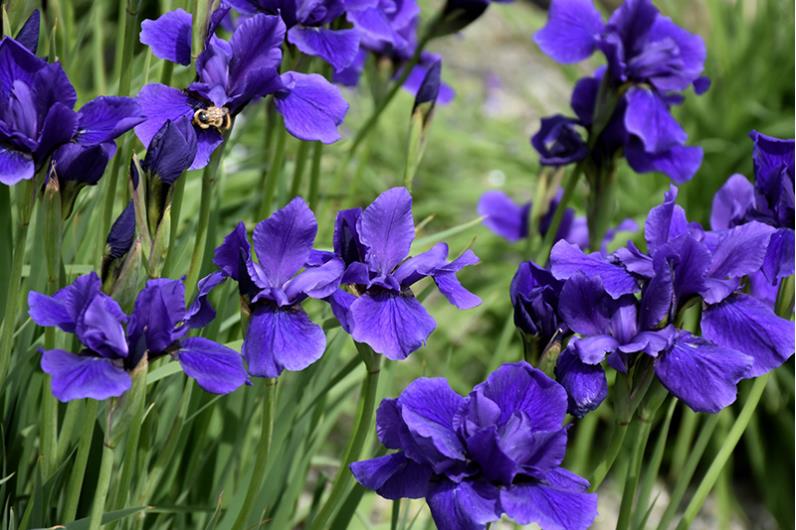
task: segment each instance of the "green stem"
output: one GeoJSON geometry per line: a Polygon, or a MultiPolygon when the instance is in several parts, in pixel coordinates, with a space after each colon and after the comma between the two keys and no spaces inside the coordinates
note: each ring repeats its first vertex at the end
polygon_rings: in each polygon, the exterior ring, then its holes
{"type": "MultiPolygon", "coordinates": [[[[42,396],[40,445],[42,478],[45,483],[50,477],[56,466],[58,418],[58,410],[57,403],[50,389],[50,383],[51,377],[44,373],[44,380],[42,386],[42,396]]],[[[48,328],[45,332],[45,349],[54,349],[54,329],[48,328]]]]}
{"type": "Polygon", "coordinates": [[[177,246],[176,242],[180,219],[183,200],[187,179],[187,175],[183,174],[176,181],[172,197],[171,208],[171,217],[169,241],[169,245],[163,269],[163,273],[164,277],[170,277],[172,270],[175,265],[175,261],[177,258],[177,246]]]}
{"type": "Polygon", "coordinates": [[[38,178],[34,178],[16,185],[17,197],[17,214],[18,220],[15,234],[11,268],[8,278],[8,288],[2,325],[2,334],[0,334],[0,388],[4,388],[5,381],[8,369],[11,363],[14,333],[18,315],[19,301],[23,294],[22,283],[22,277],[27,239],[32,211],[35,203],[38,178]]]}
{"type": "Polygon", "coordinates": [[[311,209],[315,209],[318,203],[319,191],[319,185],[321,165],[323,149],[323,143],[319,142],[315,142],[312,156],[312,160],[308,198],[308,203],[311,209]]]}
{"type": "Polygon", "coordinates": [[[401,504],[400,499],[397,499],[392,502],[391,523],[390,530],[397,530],[400,516],[400,512],[401,504]]]}
{"type": "Polygon", "coordinates": [[[80,401],[74,400],[67,404],[62,425],[58,433],[58,443],[55,458],[57,462],[62,462],[66,455],[72,440],[72,435],[79,420],[81,423],[86,420],[82,415],[83,404],[80,401]]]}
{"type": "Polygon", "coordinates": [[[114,458],[114,451],[111,438],[112,412],[113,407],[111,403],[108,403],[108,410],[106,432],[103,443],[103,447],[99,474],[93,503],[89,521],[89,530],[98,530],[102,525],[102,516],[104,512],[106,502],[113,468],[114,458]]]}
{"type": "Polygon", "coordinates": [[[66,492],[63,515],[63,521],[67,523],[75,520],[79,500],[86,471],[86,464],[89,456],[99,402],[91,399],[86,399],[83,408],[84,427],[79,439],[77,452],[66,492]]]}
{"type": "Polygon", "coordinates": [[[107,84],[105,68],[104,43],[105,8],[103,2],[97,2],[93,7],[92,47],[93,55],[93,67],[94,81],[96,92],[100,94],[107,94],[107,84]]]}
{"type": "Polygon", "coordinates": [[[268,217],[271,211],[278,182],[281,175],[284,159],[287,134],[286,130],[278,118],[274,133],[276,136],[276,145],[271,155],[271,159],[269,167],[265,175],[264,192],[258,208],[256,220],[262,220],[268,217]]]}
{"type": "Polygon", "coordinates": [[[290,197],[299,196],[304,172],[306,165],[308,152],[311,146],[311,142],[300,141],[297,151],[290,193],[290,197]]]}
{"type": "Polygon", "coordinates": [[[247,527],[247,522],[254,502],[258,497],[262,489],[265,479],[273,433],[275,406],[275,395],[276,379],[267,379],[264,383],[264,389],[262,405],[262,414],[261,435],[249,486],[243,503],[233,526],[233,530],[241,530],[247,527]]]}
{"type": "Polygon", "coordinates": [[[658,435],[650,462],[645,466],[645,471],[638,497],[633,523],[633,528],[642,528],[646,527],[646,520],[647,514],[650,504],[650,496],[658,474],[663,458],[667,443],[669,430],[674,412],[678,401],[675,399],[671,399],[665,418],[663,425],[658,435]]]}
{"type": "Polygon", "coordinates": [[[359,398],[358,413],[353,435],[350,440],[343,460],[336,476],[329,496],[319,512],[310,525],[309,530],[326,530],[328,521],[330,521],[345,499],[353,479],[348,466],[359,458],[368,435],[372,424],[379,378],[381,357],[369,347],[360,343],[356,343],[357,348],[362,356],[367,369],[359,398]]]}
{"type": "Polygon", "coordinates": [[[689,456],[678,476],[677,482],[669,500],[669,503],[657,526],[657,530],[666,530],[676,514],[681,501],[686,492],[695,471],[710,441],[714,431],[719,421],[719,414],[713,414],[707,420],[702,427],[700,433],[691,449],[689,456]]]}
{"type": "Polygon", "coordinates": [[[588,469],[589,458],[594,442],[594,435],[599,421],[599,417],[597,413],[591,413],[577,423],[571,469],[578,474],[584,474],[588,469]]]}
{"type": "Polygon", "coordinates": [[[777,315],[788,319],[793,315],[794,295],[794,276],[792,275],[783,279],[779,288],[775,306],[777,315]]]}
{"type": "Polygon", "coordinates": [[[116,485],[117,490],[112,507],[117,510],[127,507],[127,499],[132,490],[131,486],[134,474],[137,468],[137,458],[141,428],[144,420],[146,397],[146,379],[148,364],[145,356],[135,369],[133,376],[133,387],[125,397],[132,400],[131,409],[131,417],[128,428],[121,475],[116,485]]]}
{"type": "Polygon", "coordinates": [[[583,172],[583,164],[578,163],[568,177],[561,200],[557,206],[550,224],[545,235],[535,261],[539,264],[544,264],[546,263],[555,240],[555,238],[568,205],[571,201],[572,197],[583,172]]]}
{"type": "Polygon", "coordinates": [[[186,282],[186,300],[192,299],[201,270],[206,252],[207,240],[213,193],[227,138],[226,134],[222,145],[216,148],[203,172],[199,216],[190,264],[186,282]]]}
{"type": "Polygon", "coordinates": [[[608,228],[613,219],[614,203],[614,178],[613,171],[599,171],[590,188],[587,212],[587,220],[589,231],[589,242],[591,251],[599,251],[608,228]]]}
{"type": "Polygon", "coordinates": [[[629,439],[632,443],[633,447],[627,466],[626,476],[621,499],[620,510],[616,527],[617,530],[625,530],[629,527],[635,493],[637,487],[644,453],[651,429],[651,422],[636,421],[631,425],[629,439]]]}
{"type": "Polygon", "coordinates": [[[753,414],[763,395],[767,382],[772,374],[768,373],[755,380],[750,392],[742,409],[724,440],[720,449],[691,499],[677,528],[681,530],[687,529],[701,509],[706,499],[719,477],[722,470],[728,461],[747,426],[753,414]]]}
{"type": "Polygon", "coordinates": [[[671,479],[677,478],[684,466],[690,452],[694,435],[700,418],[698,414],[686,406],[683,410],[677,431],[677,435],[671,460],[671,479]]]}

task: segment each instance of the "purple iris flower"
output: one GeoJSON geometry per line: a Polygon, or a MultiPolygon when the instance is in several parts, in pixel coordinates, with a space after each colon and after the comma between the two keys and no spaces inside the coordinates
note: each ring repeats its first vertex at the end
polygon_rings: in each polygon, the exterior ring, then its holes
{"type": "Polygon", "coordinates": [[[577,162],[588,156],[599,167],[611,164],[618,154],[623,153],[630,166],[638,173],[657,171],[664,173],[677,183],[685,182],[691,179],[701,164],[703,153],[700,147],[685,145],[687,134],[670,113],[668,103],[648,88],[635,86],[628,89],[620,98],[611,117],[600,132],[595,130],[593,119],[596,111],[601,80],[605,74],[601,69],[595,76],[581,79],[576,85],[570,103],[578,119],[558,115],[542,120],[541,128],[532,139],[532,144],[540,155],[542,164],[556,166],[577,162]],[[585,143],[577,127],[598,135],[590,152],[584,154],[585,143]]]}
{"type": "MultiPolygon", "coordinates": [[[[532,206],[530,202],[519,205],[503,192],[498,190],[491,190],[481,196],[477,208],[479,215],[484,216],[484,225],[496,234],[511,242],[516,242],[526,238],[528,234],[528,222],[532,206]]],[[[555,241],[564,240],[584,249],[589,246],[588,226],[585,217],[577,216],[572,208],[567,208],[561,220],[556,236],[555,241]]],[[[539,235],[545,237],[562,195],[560,189],[550,202],[548,210],[539,221],[539,235]]],[[[637,225],[633,220],[627,219],[607,232],[601,246],[601,251],[605,252],[607,246],[616,236],[620,232],[637,230],[637,225]]]]}
{"type": "Polygon", "coordinates": [[[360,34],[360,44],[362,48],[375,54],[388,56],[400,60],[406,60],[410,58],[414,51],[417,41],[416,31],[419,22],[420,8],[415,0],[345,0],[345,9],[347,18],[360,34]]]}
{"type": "MultiPolygon", "coordinates": [[[[229,42],[214,36],[215,29],[229,8],[221,8],[213,14],[204,49],[196,61],[197,79],[184,90],[157,84],[145,85],[139,94],[138,100],[147,119],[136,128],[136,134],[146,146],[166,121],[185,117],[193,122],[197,138],[197,153],[190,170],[206,166],[212,153],[223,141],[222,131],[231,128],[233,118],[249,103],[269,94],[273,95],[277,111],[283,116],[286,129],[294,136],[303,140],[331,143],[341,138],[337,130],[349,107],[336,88],[319,75],[294,72],[279,73],[282,57],[281,47],[285,37],[286,26],[279,17],[257,14],[243,21],[235,30],[229,42]]],[[[190,64],[192,15],[180,9],[166,13],[156,20],[146,20],[142,23],[141,42],[148,45],[158,58],[185,65],[190,64]]]]}
{"type": "Polygon", "coordinates": [[[528,261],[520,264],[511,282],[510,295],[514,311],[514,320],[515,326],[528,336],[534,338],[543,350],[555,341],[559,340],[569,330],[559,315],[558,308],[563,282],[556,279],[551,272],[532,262],[528,261]]]}
{"type": "MultiPolygon", "coordinates": [[[[761,375],[779,366],[794,353],[793,323],[775,315],[769,306],[740,291],[741,280],[759,270],[764,261],[773,228],[758,222],[750,222],[728,230],[706,232],[686,219],[685,212],[675,203],[676,189],[672,188],[662,204],[652,209],[646,221],[645,231],[648,253],[644,253],[631,244],[609,256],[597,254],[585,255],[576,247],[560,241],[551,252],[552,271],[555,277],[567,281],[562,291],[559,311],[569,327],[581,336],[570,344],[577,357],[573,364],[571,355],[559,360],[577,369],[583,364],[594,366],[607,357],[609,364],[623,371],[632,354],[642,352],[655,358],[655,374],[668,389],[697,411],[715,412],[733,402],[737,380],[761,375]],[[701,325],[702,338],[671,327],[681,309],[696,297],[704,302],[701,325]],[[641,290],[641,300],[632,295],[641,290]]],[[[571,392],[576,392],[579,382],[573,375],[567,383],[562,372],[558,377],[571,392]]]]}
{"type": "MultiPolygon", "coordinates": [[[[88,102],[78,111],[73,110],[77,98],[75,90],[59,63],[49,63],[39,58],[25,45],[10,37],[3,37],[0,41],[0,62],[4,73],[0,79],[0,182],[7,185],[30,179],[54,156],[56,172],[74,168],[74,178],[94,184],[102,172],[96,169],[97,165],[103,169],[105,165],[93,157],[108,158],[112,155],[114,139],[142,121],[141,110],[132,98],[102,96],[88,102]],[[85,150],[91,151],[91,156],[79,156],[85,150]]],[[[28,45],[38,41],[38,35],[33,36],[34,26],[22,36],[28,45]]]]}
{"type": "Polygon", "coordinates": [[[573,414],[580,416],[601,404],[589,393],[601,387],[595,383],[604,382],[604,375],[599,371],[584,372],[585,365],[595,367],[605,360],[612,367],[624,373],[637,355],[643,353],[654,359],[655,374],[663,385],[695,411],[702,412],[717,412],[735,401],[737,383],[748,375],[754,359],[739,351],[718,345],[669,325],[657,329],[668,309],[662,290],[652,285],[646,289],[640,301],[632,295],[624,295],[615,299],[605,292],[600,279],[579,274],[566,281],[561,294],[560,311],[566,323],[579,336],[570,342],[568,354],[559,359],[557,374],[569,392],[573,414]]]}
{"type": "Polygon", "coordinates": [[[375,351],[393,360],[401,360],[422,346],[437,324],[411,292],[411,286],[425,277],[432,278],[440,291],[450,303],[460,309],[468,309],[480,305],[480,299],[462,286],[456,275],[462,268],[479,262],[477,256],[469,249],[456,259],[448,262],[448,245],[440,242],[429,250],[414,257],[408,256],[415,235],[411,196],[406,188],[398,187],[384,192],[364,211],[358,208],[338,212],[334,237],[334,253],[347,266],[341,282],[350,286],[350,290],[337,290],[329,300],[337,318],[357,342],[366,343],[375,351]]]}
{"type": "Polygon", "coordinates": [[[605,23],[591,0],[553,0],[550,8],[548,22],[535,36],[535,41],[546,54],[560,63],[573,63],[582,61],[599,49],[606,57],[611,85],[618,86],[625,83],[646,84],[662,95],[685,90],[692,84],[699,94],[708,88],[709,82],[702,75],[706,53],[704,42],[700,36],[691,34],[660,13],[650,0],[626,0],[605,23]]]}
{"type": "Polygon", "coordinates": [[[246,15],[261,13],[280,16],[287,27],[287,40],[301,52],[307,55],[320,57],[338,71],[345,69],[356,59],[359,50],[360,32],[355,29],[331,29],[327,26],[344,14],[345,8],[343,0],[229,0],[227,3],[246,15]]]}
{"type": "Polygon", "coordinates": [[[343,270],[343,262],[333,257],[318,266],[304,267],[310,260],[317,231],[317,223],[313,214],[303,199],[297,197],[287,205],[256,225],[253,234],[254,250],[259,261],[255,261],[242,223],[235,228],[215,251],[214,263],[222,270],[208,277],[206,281],[216,284],[228,277],[236,281],[251,317],[242,350],[248,364],[249,373],[255,376],[273,378],[279,376],[284,369],[295,371],[303,370],[321,357],[327,345],[323,329],[311,321],[300,305],[307,297],[322,299],[331,295],[338,288],[343,270]]]}
{"type": "Polygon", "coordinates": [[[215,393],[229,393],[247,381],[241,358],[237,352],[207,339],[198,337],[185,338],[189,330],[206,325],[215,315],[206,298],[206,292],[200,289],[199,298],[186,310],[182,281],[162,279],[151,280],[138,296],[133,313],[128,317],[113,299],[101,292],[100,279],[94,272],[79,277],[70,285],[49,296],[32,291],[28,299],[30,316],[38,325],[48,327],[55,326],[76,336],[83,349],[77,353],[56,349],[42,351],[41,367],[52,377],[52,394],[61,401],[88,398],[99,400],[120,396],[131,387],[131,373],[146,353],[149,360],[171,354],[180,364],[185,373],[196,380],[203,389],[215,393]]]}
{"type": "Polygon", "coordinates": [[[567,397],[564,389],[540,371],[523,362],[502,365],[465,398],[454,392],[444,378],[419,378],[409,385],[398,398],[383,400],[377,412],[377,434],[383,445],[398,452],[372,459],[353,463],[350,468],[359,483],[388,499],[426,498],[436,525],[441,530],[483,530],[488,523],[498,520],[504,513],[520,524],[536,523],[545,528],[587,529],[597,515],[597,496],[586,492],[589,485],[587,481],[561,467],[566,451],[567,433],[562,424],[566,413],[567,397]]]}
{"type": "MultiPolygon", "coordinates": [[[[764,223],[776,229],[771,238],[765,260],[759,275],[773,286],[777,286],[781,279],[794,274],[794,141],[775,138],[753,131],[750,135],[755,142],[754,155],[755,184],[751,184],[743,175],[736,174],[730,177],[714,197],[711,216],[711,227],[715,230],[728,229],[753,220],[764,223]]],[[[764,299],[768,297],[760,281],[761,295],[764,299]]]]}

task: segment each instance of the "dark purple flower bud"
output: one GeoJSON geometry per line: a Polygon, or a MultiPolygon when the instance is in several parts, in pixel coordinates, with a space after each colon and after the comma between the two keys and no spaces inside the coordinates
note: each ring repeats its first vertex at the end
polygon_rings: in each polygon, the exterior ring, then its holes
{"type": "Polygon", "coordinates": [[[528,336],[533,338],[538,345],[539,353],[545,349],[555,340],[560,340],[569,329],[559,316],[558,311],[558,303],[563,282],[558,280],[547,270],[529,261],[520,264],[511,282],[510,293],[511,300],[514,307],[514,320],[515,326],[528,336]]]}
{"type": "Polygon", "coordinates": [[[40,13],[38,9],[34,9],[31,14],[17,33],[15,40],[30,50],[35,55],[37,51],[40,31],[40,13]]]}
{"type": "Polygon", "coordinates": [[[588,148],[580,133],[574,127],[579,124],[577,120],[559,115],[541,119],[541,129],[531,138],[531,143],[540,156],[541,165],[559,166],[581,161],[588,155],[588,148]]]}
{"type": "Polygon", "coordinates": [[[566,430],[562,425],[567,407],[567,397],[564,389],[540,371],[521,361],[500,367],[466,397],[459,396],[443,378],[420,378],[408,386],[397,399],[383,399],[377,413],[377,434],[383,445],[398,452],[373,459],[354,463],[349,467],[359,483],[389,499],[425,497],[439,530],[482,529],[505,514],[521,525],[535,523],[567,530],[585,530],[597,515],[597,496],[587,493],[588,482],[560,467],[566,452],[566,430]]]}
{"type": "Polygon", "coordinates": [[[176,180],[191,164],[195,157],[197,149],[197,137],[191,122],[185,116],[174,121],[168,120],[153,138],[150,143],[145,157],[141,165],[142,169],[165,184],[172,185],[176,180]]]}
{"type": "Polygon", "coordinates": [[[116,147],[112,141],[94,145],[85,145],[78,143],[70,142],[58,148],[53,155],[52,162],[60,187],[62,199],[62,211],[64,218],[68,218],[71,214],[76,199],[81,189],[87,185],[91,186],[96,185],[104,173],[108,163],[115,153],[116,147]]]}

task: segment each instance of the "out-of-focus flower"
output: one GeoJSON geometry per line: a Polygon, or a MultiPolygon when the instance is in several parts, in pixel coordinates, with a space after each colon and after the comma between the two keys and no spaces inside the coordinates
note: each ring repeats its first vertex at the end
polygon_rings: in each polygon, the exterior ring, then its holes
{"type": "Polygon", "coordinates": [[[364,211],[358,208],[339,212],[336,223],[334,241],[335,255],[346,264],[346,270],[341,283],[351,285],[351,291],[338,290],[330,300],[339,320],[356,341],[368,344],[374,351],[394,360],[401,360],[422,346],[437,325],[412,292],[410,287],[424,277],[431,277],[447,300],[459,309],[468,309],[479,305],[480,299],[462,286],[455,274],[464,267],[478,263],[478,257],[469,249],[452,261],[448,261],[448,245],[440,242],[426,252],[407,259],[414,236],[411,196],[406,188],[393,188],[383,193],[364,211]]]}
{"type": "Polygon", "coordinates": [[[258,261],[254,260],[243,223],[238,225],[215,251],[214,263],[222,270],[203,280],[215,286],[226,278],[235,279],[250,314],[250,319],[242,350],[248,364],[249,373],[255,376],[275,378],[285,369],[293,371],[302,370],[319,359],[326,348],[325,335],[321,327],[313,323],[300,305],[307,297],[322,299],[328,297],[338,288],[343,270],[343,262],[335,258],[329,259],[319,266],[304,267],[310,259],[317,228],[315,217],[303,199],[295,198],[287,205],[256,225],[253,235],[254,248],[258,261]]]}
{"type": "Polygon", "coordinates": [[[209,308],[203,292],[186,311],[182,281],[162,279],[151,281],[139,295],[133,313],[129,318],[112,298],[101,292],[100,279],[95,273],[79,277],[70,285],[50,296],[32,291],[28,299],[30,316],[39,326],[55,326],[76,336],[83,348],[78,354],[58,349],[42,351],[41,367],[52,377],[52,394],[61,401],[88,398],[99,400],[120,396],[131,387],[131,373],[145,355],[149,360],[171,354],[180,364],[186,374],[195,379],[202,388],[212,393],[229,393],[247,380],[240,355],[233,350],[205,338],[185,336],[190,329],[205,326],[214,315],[209,308]]]}
{"type": "Polygon", "coordinates": [[[388,499],[426,498],[436,525],[441,530],[484,529],[488,523],[498,520],[504,513],[520,524],[536,523],[545,528],[586,529],[597,515],[597,496],[587,492],[589,482],[561,467],[566,451],[567,433],[562,425],[567,407],[566,391],[544,374],[525,362],[502,365],[465,398],[454,392],[443,378],[419,378],[409,385],[397,399],[384,399],[377,412],[377,434],[383,445],[398,452],[351,464],[351,471],[360,484],[388,499]]]}
{"type": "MultiPolygon", "coordinates": [[[[337,130],[349,107],[336,88],[319,75],[293,72],[279,73],[282,59],[281,47],[285,37],[286,28],[280,17],[258,14],[243,21],[235,30],[229,42],[221,39],[214,34],[217,25],[230,8],[221,8],[213,14],[204,48],[196,62],[197,79],[183,91],[157,83],[144,86],[137,98],[147,119],[136,128],[136,134],[146,146],[167,120],[175,121],[184,116],[193,122],[197,138],[197,152],[190,170],[206,166],[212,153],[223,141],[222,132],[232,127],[232,119],[249,103],[269,94],[273,94],[276,107],[284,119],[286,129],[293,135],[303,140],[318,140],[328,144],[341,138],[337,130]]],[[[184,65],[190,64],[192,15],[179,9],[142,23],[141,42],[148,45],[157,57],[184,65]]]]}
{"type": "Polygon", "coordinates": [[[327,26],[344,14],[345,9],[344,0],[230,0],[227,3],[246,15],[261,13],[280,16],[287,27],[287,41],[297,47],[299,51],[307,55],[320,57],[333,67],[335,71],[340,71],[349,66],[355,59],[359,50],[360,32],[355,29],[332,29],[327,26]]]}

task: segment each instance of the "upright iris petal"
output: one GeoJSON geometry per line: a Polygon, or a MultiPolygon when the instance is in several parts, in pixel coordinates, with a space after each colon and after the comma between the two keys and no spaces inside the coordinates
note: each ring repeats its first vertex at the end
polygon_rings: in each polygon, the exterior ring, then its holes
{"type": "Polygon", "coordinates": [[[349,285],[349,291],[339,291],[330,296],[329,301],[337,317],[356,341],[366,343],[376,351],[393,360],[403,359],[423,345],[436,326],[435,321],[411,292],[411,286],[425,277],[432,277],[440,291],[452,304],[461,309],[471,308],[479,304],[481,300],[462,286],[455,274],[464,267],[478,263],[478,258],[469,250],[456,259],[448,262],[448,246],[442,243],[419,255],[407,259],[415,234],[411,196],[406,188],[393,188],[383,193],[363,211],[358,209],[338,212],[334,242],[336,256],[346,267],[342,282],[349,285]]]}
{"type": "Polygon", "coordinates": [[[377,434],[381,442],[396,453],[351,464],[351,472],[362,485],[389,499],[425,497],[437,527],[442,530],[482,529],[505,514],[522,524],[532,523],[569,530],[588,528],[596,515],[596,495],[587,493],[588,482],[560,467],[566,452],[567,431],[562,425],[567,408],[567,395],[563,388],[541,372],[522,362],[502,366],[464,397],[454,392],[443,378],[421,378],[409,385],[397,399],[385,399],[377,411],[377,434]]]}

